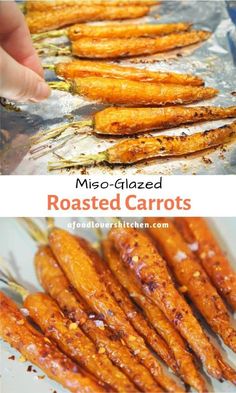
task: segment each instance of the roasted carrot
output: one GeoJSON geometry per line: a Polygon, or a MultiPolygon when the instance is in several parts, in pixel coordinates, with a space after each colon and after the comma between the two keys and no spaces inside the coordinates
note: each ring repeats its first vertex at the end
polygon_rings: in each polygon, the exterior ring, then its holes
{"type": "Polygon", "coordinates": [[[108,391],[109,388],[121,393],[125,391],[130,392],[136,392],[134,385],[110,362],[105,353],[100,353],[101,351],[97,351],[95,346],[91,340],[87,337],[76,323],[73,323],[63,315],[58,305],[52,298],[45,294],[41,293],[35,293],[33,294],[29,294],[24,301],[24,305],[29,312],[29,314],[32,319],[41,329],[47,337],[57,344],[58,347],[66,354],[100,381],[108,385],[108,391]]]}
{"type": "Polygon", "coordinates": [[[147,131],[165,129],[180,125],[210,120],[222,119],[225,118],[236,117],[236,107],[221,108],[217,107],[176,107],[154,108],[124,108],[110,107],[94,114],[92,119],[64,124],[51,129],[40,132],[30,139],[35,144],[52,139],[56,140],[69,128],[74,129],[74,133],[82,132],[86,132],[88,128],[95,134],[108,135],[131,135],[147,131]]]}
{"type": "Polygon", "coordinates": [[[102,243],[103,254],[108,265],[120,283],[128,292],[130,296],[141,308],[157,332],[162,336],[172,350],[175,357],[178,368],[178,372],[184,381],[199,392],[206,392],[207,390],[205,382],[200,373],[196,367],[192,356],[187,349],[184,341],[177,331],[165,316],[158,306],[154,304],[146,297],[130,272],[124,265],[117,252],[114,247],[113,242],[107,237],[102,243]]]}
{"type": "Polygon", "coordinates": [[[87,314],[86,305],[82,302],[77,293],[73,288],[58,264],[52,252],[48,246],[42,246],[35,255],[35,266],[37,275],[41,285],[44,289],[58,304],[67,317],[72,321],[77,323],[87,335],[95,344],[98,350],[102,348],[113,363],[122,370],[123,373],[142,391],[152,393],[156,390],[157,386],[148,370],[138,362],[137,357],[131,354],[126,346],[121,343],[119,334],[110,330],[104,322],[94,315],[94,319],[90,319],[87,314]]]}
{"type": "Polygon", "coordinates": [[[127,318],[139,334],[143,337],[145,341],[175,373],[177,369],[175,360],[171,351],[164,340],[158,335],[139,311],[129,297],[125,289],[120,284],[104,260],[100,256],[96,250],[84,239],[80,237],[78,238],[79,243],[85,250],[91,258],[94,267],[104,283],[106,284],[107,289],[117,302],[124,312],[127,318]]]}
{"type": "Polygon", "coordinates": [[[156,137],[141,137],[137,139],[130,139],[115,144],[106,150],[97,154],[91,155],[81,155],[81,156],[68,159],[62,159],[56,162],[49,162],[48,166],[49,170],[73,167],[81,165],[91,165],[103,162],[106,162],[112,164],[131,164],[143,160],[152,158],[167,157],[186,155],[221,145],[232,141],[236,136],[236,121],[231,124],[219,128],[186,136],[167,136],[163,135],[156,137]]]}
{"type": "Polygon", "coordinates": [[[236,106],[227,108],[213,107],[176,107],[154,108],[108,108],[94,114],[93,122],[94,132],[99,134],[120,135],[126,135],[135,134],[148,131],[164,129],[174,127],[185,124],[194,123],[205,121],[236,117],[236,106]]]}
{"type": "Polygon", "coordinates": [[[190,298],[212,329],[216,333],[223,339],[224,343],[230,347],[234,351],[236,351],[236,332],[231,323],[229,314],[225,305],[218,293],[209,280],[207,275],[201,265],[192,252],[171,220],[167,218],[155,218],[149,217],[144,220],[149,224],[148,232],[152,237],[156,243],[180,286],[184,286],[186,290],[185,295],[190,298]],[[168,224],[168,228],[154,228],[157,222],[163,223],[164,222],[168,224]]]}
{"type": "Polygon", "coordinates": [[[160,36],[178,32],[188,31],[192,25],[188,23],[181,23],[159,24],[119,24],[91,25],[80,25],[78,24],[73,26],[68,29],[68,37],[71,41],[75,41],[79,38],[83,37],[102,38],[118,38],[151,37],[160,36]]]}
{"type": "Polygon", "coordinates": [[[149,7],[143,6],[129,6],[125,7],[103,6],[93,6],[81,5],[80,7],[67,7],[54,10],[50,10],[44,13],[38,12],[29,13],[25,18],[31,33],[41,33],[77,23],[92,21],[111,20],[132,19],[141,17],[147,15],[149,11],[149,7]]]}
{"type": "Polygon", "coordinates": [[[183,391],[172,378],[164,374],[162,367],[156,358],[148,349],[142,337],[138,335],[129,322],[124,313],[112,296],[107,291],[104,283],[100,280],[99,276],[94,268],[90,257],[80,245],[78,241],[72,235],[65,231],[55,227],[50,233],[49,238],[49,243],[51,248],[57,259],[59,264],[74,287],[78,291],[81,296],[93,310],[95,312],[100,313],[110,328],[117,332],[122,338],[129,348],[134,353],[136,353],[142,364],[150,371],[157,383],[157,389],[162,388],[169,392],[183,391]]]}
{"type": "MultiPolygon", "coordinates": [[[[82,60],[73,60],[75,61],[64,63],[60,63],[50,67],[55,70],[55,71],[58,76],[66,79],[74,79],[78,77],[95,76],[109,77],[121,79],[128,79],[136,81],[154,82],[196,86],[200,86],[204,85],[204,81],[199,77],[192,75],[167,72],[150,71],[147,69],[142,69],[140,68],[123,66],[110,63],[106,63],[94,61],[82,60]]],[[[47,64],[45,68],[49,68],[47,64]]]]}
{"type": "Polygon", "coordinates": [[[175,223],[186,241],[193,252],[197,255],[201,262],[203,267],[215,286],[219,292],[232,308],[235,312],[236,308],[236,274],[231,266],[229,261],[219,246],[213,234],[204,219],[200,218],[179,218],[175,219],[175,223]]]}
{"type": "Polygon", "coordinates": [[[215,355],[214,349],[211,344],[200,325],[194,316],[190,307],[176,289],[167,269],[166,264],[157,251],[154,245],[147,235],[138,230],[122,227],[124,228],[114,228],[109,232],[109,237],[113,242],[123,261],[131,270],[139,283],[142,285],[142,289],[149,299],[161,309],[169,320],[187,341],[192,349],[201,360],[206,367],[209,374],[218,379],[222,377],[222,372],[215,355]]]}
{"type": "Polygon", "coordinates": [[[99,39],[88,37],[83,37],[73,41],[71,47],[73,55],[82,58],[105,59],[124,58],[145,55],[150,55],[165,52],[195,44],[206,40],[210,37],[210,33],[206,31],[190,31],[192,32],[176,33],[157,38],[147,37],[142,37],[122,39],[123,38],[107,38],[99,39]]]}
{"type": "Polygon", "coordinates": [[[117,7],[124,6],[142,6],[144,5],[150,7],[159,4],[159,1],[143,0],[111,0],[113,1],[107,0],[68,0],[42,1],[26,0],[26,7],[27,13],[36,11],[41,12],[48,12],[48,10],[54,10],[60,8],[79,6],[80,7],[85,5],[88,6],[119,6],[117,7]]]}
{"type": "Polygon", "coordinates": [[[181,104],[194,102],[212,98],[219,92],[216,89],[208,87],[200,87],[171,84],[138,81],[134,81],[127,79],[119,79],[104,77],[91,76],[60,82],[50,82],[49,85],[53,88],[60,90],[68,91],[74,94],[80,95],[88,99],[102,103],[109,104],[132,106],[159,106],[171,104],[181,104]]]}
{"type": "Polygon", "coordinates": [[[0,293],[0,336],[13,347],[21,353],[26,359],[42,369],[45,374],[50,378],[58,382],[71,392],[76,393],[86,393],[103,392],[104,390],[94,381],[82,373],[81,369],[65,355],[60,352],[51,342],[45,340],[44,336],[42,335],[30,325],[14,303],[13,301],[1,292],[0,293]]]}

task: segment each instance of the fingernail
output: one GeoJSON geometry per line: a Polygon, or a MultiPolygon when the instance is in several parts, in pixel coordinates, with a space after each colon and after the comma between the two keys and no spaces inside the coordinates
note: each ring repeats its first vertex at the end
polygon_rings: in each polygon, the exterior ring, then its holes
{"type": "Polygon", "coordinates": [[[37,85],[35,92],[34,97],[33,97],[28,101],[34,102],[38,102],[45,99],[49,97],[51,93],[51,90],[47,83],[46,83],[43,81],[39,81],[39,82],[37,85]]]}

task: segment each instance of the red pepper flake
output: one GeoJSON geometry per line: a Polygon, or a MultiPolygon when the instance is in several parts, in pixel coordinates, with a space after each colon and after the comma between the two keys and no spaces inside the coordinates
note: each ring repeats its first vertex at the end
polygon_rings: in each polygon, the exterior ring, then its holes
{"type": "Polygon", "coordinates": [[[15,356],[13,355],[7,358],[10,360],[15,360],[15,356]]]}
{"type": "Polygon", "coordinates": [[[32,370],[33,366],[31,365],[29,365],[27,369],[27,372],[32,372],[32,370]]]}

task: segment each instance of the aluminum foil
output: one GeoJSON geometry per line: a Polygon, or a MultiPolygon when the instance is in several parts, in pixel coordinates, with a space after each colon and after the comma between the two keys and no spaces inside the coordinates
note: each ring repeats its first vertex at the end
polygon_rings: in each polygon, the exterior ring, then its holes
{"type": "MultiPolygon", "coordinates": [[[[163,1],[162,5],[154,8],[149,16],[142,19],[147,22],[158,23],[164,23],[186,21],[192,22],[194,28],[210,30],[213,34],[210,39],[204,43],[168,53],[147,57],[125,60],[119,63],[126,65],[133,64],[137,67],[153,70],[170,71],[195,74],[201,76],[205,81],[207,86],[211,86],[220,90],[219,95],[213,99],[197,104],[198,105],[216,105],[221,106],[236,105],[236,28],[228,13],[227,4],[223,1],[175,0],[177,1],[163,1]]],[[[21,112],[11,112],[1,109],[2,130],[0,146],[1,174],[19,174],[30,175],[64,173],[64,170],[48,172],[47,167],[47,162],[57,160],[53,152],[37,158],[30,153],[30,137],[38,132],[69,121],[68,118],[78,121],[89,117],[98,110],[106,107],[65,92],[54,91],[51,97],[43,103],[19,105],[21,112]]],[[[89,175],[98,174],[130,175],[137,174],[161,174],[165,175],[180,174],[236,174],[236,142],[231,144],[211,151],[203,152],[186,157],[172,159],[155,159],[129,166],[111,166],[104,164],[91,167],[66,170],[68,174],[85,173],[89,175]]],[[[61,156],[68,157],[78,156],[82,153],[89,154],[104,150],[119,139],[84,134],[75,136],[55,152],[61,156]]],[[[218,127],[233,120],[223,120],[160,131],[158,134],[179,135],[183,132],[189,134],[218,127]]],[[[43,63],[54,63],[60,61],[65,61],[65,57],[43,58],[43,63]]],[[[55,79],[54,73],[47,71],[46,76],[47,80],[55,79]]],[[[59,41],[67,41],[65,37],[59,41]]],[[[57,43],[59,40],[49,40],[57,43]]],[[[131,23],[139,23],[138,20],[131,23]]]]}

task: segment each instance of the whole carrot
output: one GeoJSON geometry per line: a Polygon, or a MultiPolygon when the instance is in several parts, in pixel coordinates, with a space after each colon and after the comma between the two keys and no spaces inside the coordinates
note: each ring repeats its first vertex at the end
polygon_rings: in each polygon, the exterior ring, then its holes
{"type": "Polygon", "coordinates": [[[206,272],[219,292],[232,308],[235,312],[236,309],[236,274],[231,266],[229,261],[221,249],[206,221],[201,218],[176,218],[175,223],[191,249],[199,259],[206,272]]]}
{"type": "Polygon", "coordinates": [[[187,341],[193,350],[202,361],[210,375],[218,379],[222,377],[222,372],[215,355],[214,349],[208,339],[200,325],[194,316],[190,307],[178,293],[170,276],[165,262],[161,257],[147,235],[137,230],[124,227],[122,228],[114,228],[109,232],[109,237],[113,242],[122,259],[124,264],[131,270],[141,286],[143,291],[153,303],[159,306],[169,320],[173,323],[176,328],[187,341]]]}
{"type": "Polygon", "coordinates": [[[112,164],[129,164],[152,158],[167,157],[186,155],[218,146],[222,144],[228,143],[235,139],[236,135],[236,121],[231,124],[219,128],[186,136],[169,136],[161,135],[157,137],[141,137],[137,139],[131,139],[116,143],[111,147],[104,151],[93,155],[82,155],[78,157],[70,158],[63,158],[56,162],[49,162],[49,170],[73,167],[81,165],[91,165],[103,162],[106,162],[112,164]]]}
{"type": "Polygon", "coordinates": [[[143,6],[132,6],[123,7],[105,6],[96,6],[98,5],[90,6],[82,5],[78,7],[75,6],[62,8],[55,10],[50,10],[44,13],[38,12],[30,13],[26,15],[26,21],[31,33],[41,33],[77,23],[93,21],[111,20],[132,19],[141,17],[147,15],[149,11],[149,7],[143,6]]]}
{"type": "Polygon", "coordinates": [[[145,55],[150,55],[165,52],[195,44],[206,40],[210,37],[210,33],[206,31],[192,31],[190,32],[178,33],[166,35],[162,37],[153,38],[149,37],[131,38],[124,39],[120,38],[108,38],[98,39],[87,37],[80,38],[73,42],[71,47],[73,55],[82,58],[107,59],[124,58],[145,55]]]}
{"type": "Polygon", "coordinates": [[[149,217],[144,220],[149,224],[148,232],[152,237],[156,243],[179,284],[185,288],[185,293],[193,302],[201,314],[212,328],[234,352],[236,350],[236,332],[231,323],[229,314],[225,305],[220,296],[209,280],[204,270],[198,260],[197,260],[177,229],[170,219],[166,218],[155,218],[149,217]],[[168,228],[154,228],[157,222],[163,223],[164,222],[168,224],[168,228]]]}
{"type": "Polygon", "coordinates": [[[158,306],[154,304],[146,297],[130,272],[125,266],[116,251],[112,241],[108,237],[102,241],[102,249],[106,262],[122,286],[126,289],[130,296],[138,305],[142,310],[158,333],[163,337],[171,349],[175,357],[178,368],[178,372],[185,382],[199,392],[205,393],[207,390],[205,382],[194,363],[193,357],[188,351],[185,343],[183,339],[165,316],[158,306]]]}
{"type": "Polygon", "coordinates": [[[141,362],[151,373],[157,384],[157,389],[164,389],[169,392],[183,391],[172,378],[164,374],[162,367],[156,358],[148,349],[142,337],[137,334],[121,309],[114,299],[108,292],[104,284],[100,279],[93,265],[90,257],[80,245],[78,241],[72,235],[65,231],[55,227],[50,233],[49,238],[49,243],[51,248],[57,259],[59,264],[74,287],[93,310],[95,312],[100,314],[113,331],[117,331],[132,352],[136,353],[141,362]]]}
{"type": "Polygon", "coordinates": [[[51,66],[45,65],[45,68],[53,69],[58,76],[67,79],[74,79],[78,77],[95,76],[109,77],[121,79],[128,79],[136,81],[154,82],[196,86],[200,86],[204,85],[204,81],[199,77],[192,75],[169,72],[150,71],[147,69],[143,69],[135,67],[130,67],[109,63],[85,60],[76,60],[66,63],[61,63],[51,66]]]}
{"type": "Polygon", "coordinates": [[[182,107],[149,108],[107,108],[96,113],[93,118],[93,122],[94,132],[99,134],[120,135],[131,135],[148,131],[165,129],[185,124],[191,124],[205,121],[236,117],[236,106],[227,108],[213,107],[208,106],[182,107]]]}
{"type": "Polygon", "coordinates": [[[126,108],[110,107],[98,112],[94,114],[92,119],[64,124],[55,127],[49,130],[45,130],[35,135],[31,139],[34,144],[52,139],[57,140],[68,128],[75,129],[74,133],[82,132],[88,128],[95,134],[106,135],[132,135],[153,130],[155,131],[169,128],[184,124],[193,124],[197,122],[227,118],[236,117],[236,107],[221,108],[219,107],[198,107],[175,107],[153,108],[126,108]]]}
{"type": "Polygon", "coordinates": [[[192,24],[180,22],[179,23],[161,24],[126,24],[128,23],[120,24],[91,25],[79,25],[79,24],[72,26],[68,29],[68,37],[71,41],[75,41],[81,37],[104,38],[118,38],[151,37],[160,36],[178,32],[181,32],[189,30],[192,24]]]}
{"type": "Polygon", "coordinates": [[[26,359],[42,369],[48,377],[62,384],[65,388],[74,393],[85,393],[104,392],[103,388],[87,376],[82,373],[80,368],[65,355],[58,350],[51,342],[45,341],[45,337],[30,325],[12,300],[1,292],[0,293],[0,337],[21,353],[26,359]]]}
{"type": "Polygon", "coordinates": [[[60,90],[69,91],[74,94],[80,95],[90,100],[97,101],[102,103],[109,104],[132,106],[158,106],[174,104],[182,104],[194,102],[212,98],[219,92],[216,89],[203,87],[188,86],[173,84],[169,84],[148,82],[136,81],[125,79],[119,79],[103,77],[89,76],[90,77],[76,78],[71,81],[57,82],[50,82],[49,85],[53,88],[60,90]]]}
{"type": "Polygon", "coordinates": [[[112,362],[142,391],[153,393],[157,388],[156,384],[148,370],[144,366],[139,363],[137,356],[131,354],[126,345],[122,344],[118,332],[111,331],[104,321],[94,315],[94,319],[89,318],[91,311],[72,286],[58,264],[52,252],[48,246],[39,247],[39,249],[35,256],[35,268],[40,283],[44,289],[58,304],[67,317],[73,322],[77,323],[88,337],[93,341],[96,346],[98,351],[104,351],[112,362]]]}

